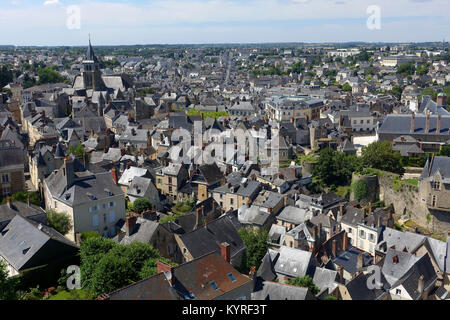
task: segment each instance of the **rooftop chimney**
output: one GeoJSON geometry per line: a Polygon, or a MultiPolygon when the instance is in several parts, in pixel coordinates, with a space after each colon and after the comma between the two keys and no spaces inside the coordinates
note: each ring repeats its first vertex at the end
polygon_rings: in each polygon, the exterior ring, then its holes
{"type": "Polygon", "coordinates": [[[112,167],[111,171],[113,180],[116,185],[118,184],[117,169],[114,167],[112,167]]]}
{"type": "Polygon", "coordinates": [[[357,264],[356,266],[358,271],[359,271],[363,268],[364,264],[364,258],[363,254],[359,254],[357,257],[357,264]]]}
{"type": "Polygon", "coordinates": [[[398,255],[395,255],[393,258],[393,264],[398,264],[399,263],[399,259],[398,255]]]}
{"type": "Polygon", "coordinates": [[[415,130],[415,114],[413,111],[411,119],[411,127],[410,131],[412,134],[415,130]]]}
{"type": "Polygon", "coordinates": [[[429,133],[430,125],[430,114],[427,114],[426,117],[426,122],[425,133],[429,133]]]}
{"type": "Polygon", "coordinates": [[[333,257],[336,257],[337,255],[337,240],[335,239],[333,239],[332,244],[332,253],[333,257]]]}
{"type": "Polygon", "coordinates": [[[11,207],[11,200],[10,196],[7,196],[6,201],[7,201],[7,205],[10,209],[11,207]]]}
{"type": "Polygon", "coordinates": [[[223,243],[221,243],[221,255],[226,262],[231,263],[231,249],[229,244],[225,242],[223,243]]]}
{"type": "Polygon", "coordinates": [[[161,261],[158,261],[157,264],[157,274],[164,273],[165,276],[170,285],[173,286],[174,278],[174,268],[170,265],[161,261]]]}
{"type": "Polygon", "coordinates": [[[342,249],[344,251],[346,251],[348,248],[348,236],[347,232],[344,232],[343,238],[342,249]]]}
{"type": "Polygon", "coordinates": [[[343,213],[343,206],[344,206],[342,202],[341,201],[339,208],[339,215],[342,219],[343,213]]]}
{"type": "Polygon", "coordinates": [[[443,106],[445,107],[447,105],[446,100],[447,96],[443,94],[439,94],[436,101],[438,106],[443,106]]]}
{"type": "Polygon", "coordinates": [[[436,134],[440,134],[441,130],[441,116],[439,113],[437,120],[436,134]]]}
{"type": "Polygon", "coordinates": [[[30,195],[27,195],[27,205],[30,206],[30,195]]]}
{"type": "Polygon", "coordinates": [[[74,167],[73,158],[69,156],[64,159],[63,175],[64,173],[66,180],[67,188],[69,188],[73,185],[75,178],[75,171],[74,167]]]}
{"type": "Polygon", "coordinates": [[[126,218],[126,235],[129,236],[133,234],[134,229],[136,225],[137,219],[138,218],[134,216],[130,216],[126,218]]]}

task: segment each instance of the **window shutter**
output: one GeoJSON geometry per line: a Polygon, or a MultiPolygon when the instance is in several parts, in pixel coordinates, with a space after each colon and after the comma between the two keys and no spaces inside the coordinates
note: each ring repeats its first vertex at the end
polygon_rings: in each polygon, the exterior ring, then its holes
{"type": "Polygon", "coordinates": [[[99,219],[98,214],[94,214],[92,218],[93,218],[93,226],[96,227],[99,225],[99,219]]]}

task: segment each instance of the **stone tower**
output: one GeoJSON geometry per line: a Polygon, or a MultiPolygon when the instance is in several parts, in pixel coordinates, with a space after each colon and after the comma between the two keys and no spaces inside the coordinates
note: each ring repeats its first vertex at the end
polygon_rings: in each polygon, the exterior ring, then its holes
{"type": "Polygon", "coordinates": [[[82,61],[83,67],[82,74],[85,86],[85,89],[92,89],[95,91],[105,91],[106,87],[101,76],[101,74],[99,66],[99,62],[97,58],[94,53],[91,42],[89,38],[89,45],[87,51],[85,60],[82,61]]]}

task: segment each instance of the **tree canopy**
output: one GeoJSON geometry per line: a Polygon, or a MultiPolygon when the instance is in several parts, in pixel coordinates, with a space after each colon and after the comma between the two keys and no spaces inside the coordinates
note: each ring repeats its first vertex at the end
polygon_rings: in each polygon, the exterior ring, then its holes
{"type": "Polygon", "coordinates": [[[313,280],[310,276],[306,275],[303,277],[298,277],[291,279],[290,279],[286,282],[291,285],[307,288],[308,288],[310,292],[314,295],[317,295],[315,294],[319,293],[319,288],[314,284],[313,280]]]}
{"type": "Polygon", "coordinates": [[[242,260],[241,268],[243,272],[247,272],[253,267],[259,268],[262,260],[267,252],[269,246],[267,242],[268,238],[268,232],[263,230],[257,231],[251,228],[243,228],[238,231],[240,236],[244,243],[247,249],[242,260]]]}
{"type": "Polygon", "coordinates": [[[386,141],[382,142],[378,141],[367,146],[362,148],[362,153],[361,157],[364,167],[368,167],[400,174],[404,174],[404,169],[401,163],[401,156],[399,152],[392,150],[392,144],[386,141]]]}
{"type": "Polygon", "coordinates": [[[54,83],[64,82],[65,78],[62,76],[52,68],[50,67],[45,67],[47,68],[42,68],[37,71],[39,78],[39,84],[54,83]]]}
{"type": "Polygon", "coordinates": [[[134,242],[128,245],[118,244],[112,240],[101,237],[91,237],[82,242],[80,250],[81,264],[81,279],[83,287],[91,290],[97,294],[107,293],[156,274],[156,265],[159,260],[169,263],[173,266],[177,266],[173,262],[160,256],[159,252],[149,244],[138,242],[134,242]]]}
{"type": "Polygon", "coordinates": [[[313,171],[313,176],[328,185],[332,185],[336,186],[341,185],[346,185],[350,184],[352,176],[352,172],[359,170],[361,167],[361,160],[354,155],[348,155],[342,152],[335,151],[330,148],[326,148],[320,151],[318,161],[313,171]]]}
{"type": "Polygon", "coordinates": [[[50,209],[46,211],[47,215],[47,219],[49,226],[53,228],[63,235],[66,235],[72,228],[72,223],[71,218],[67,215],[63,213],[59,213],[52,209],[50,209]]]}
{"type": "Polygon", "coordinates": [[[152,203],[146,198],[142,198],[135,200],[133,204],[133,211],[140,214],[141,213],[148,210],[152,209],[152,203]]]}

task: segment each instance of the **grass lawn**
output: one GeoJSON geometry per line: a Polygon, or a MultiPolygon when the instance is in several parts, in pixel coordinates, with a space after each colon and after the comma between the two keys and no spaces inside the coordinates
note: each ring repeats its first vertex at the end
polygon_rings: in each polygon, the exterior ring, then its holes
{"type": "Polygon", "coordinates": [[[84,289],[80,289],[82,290],[62,291],[53,296],[48,299],[50,300],[93,300],[96,296],[84,289]]]}
{"type": "Polygon", "coordinates": [[[413,185],[418,186],[418,184],[419,180],[417,179],[404,179],[403,182],[408,183],[413,185]]]}

